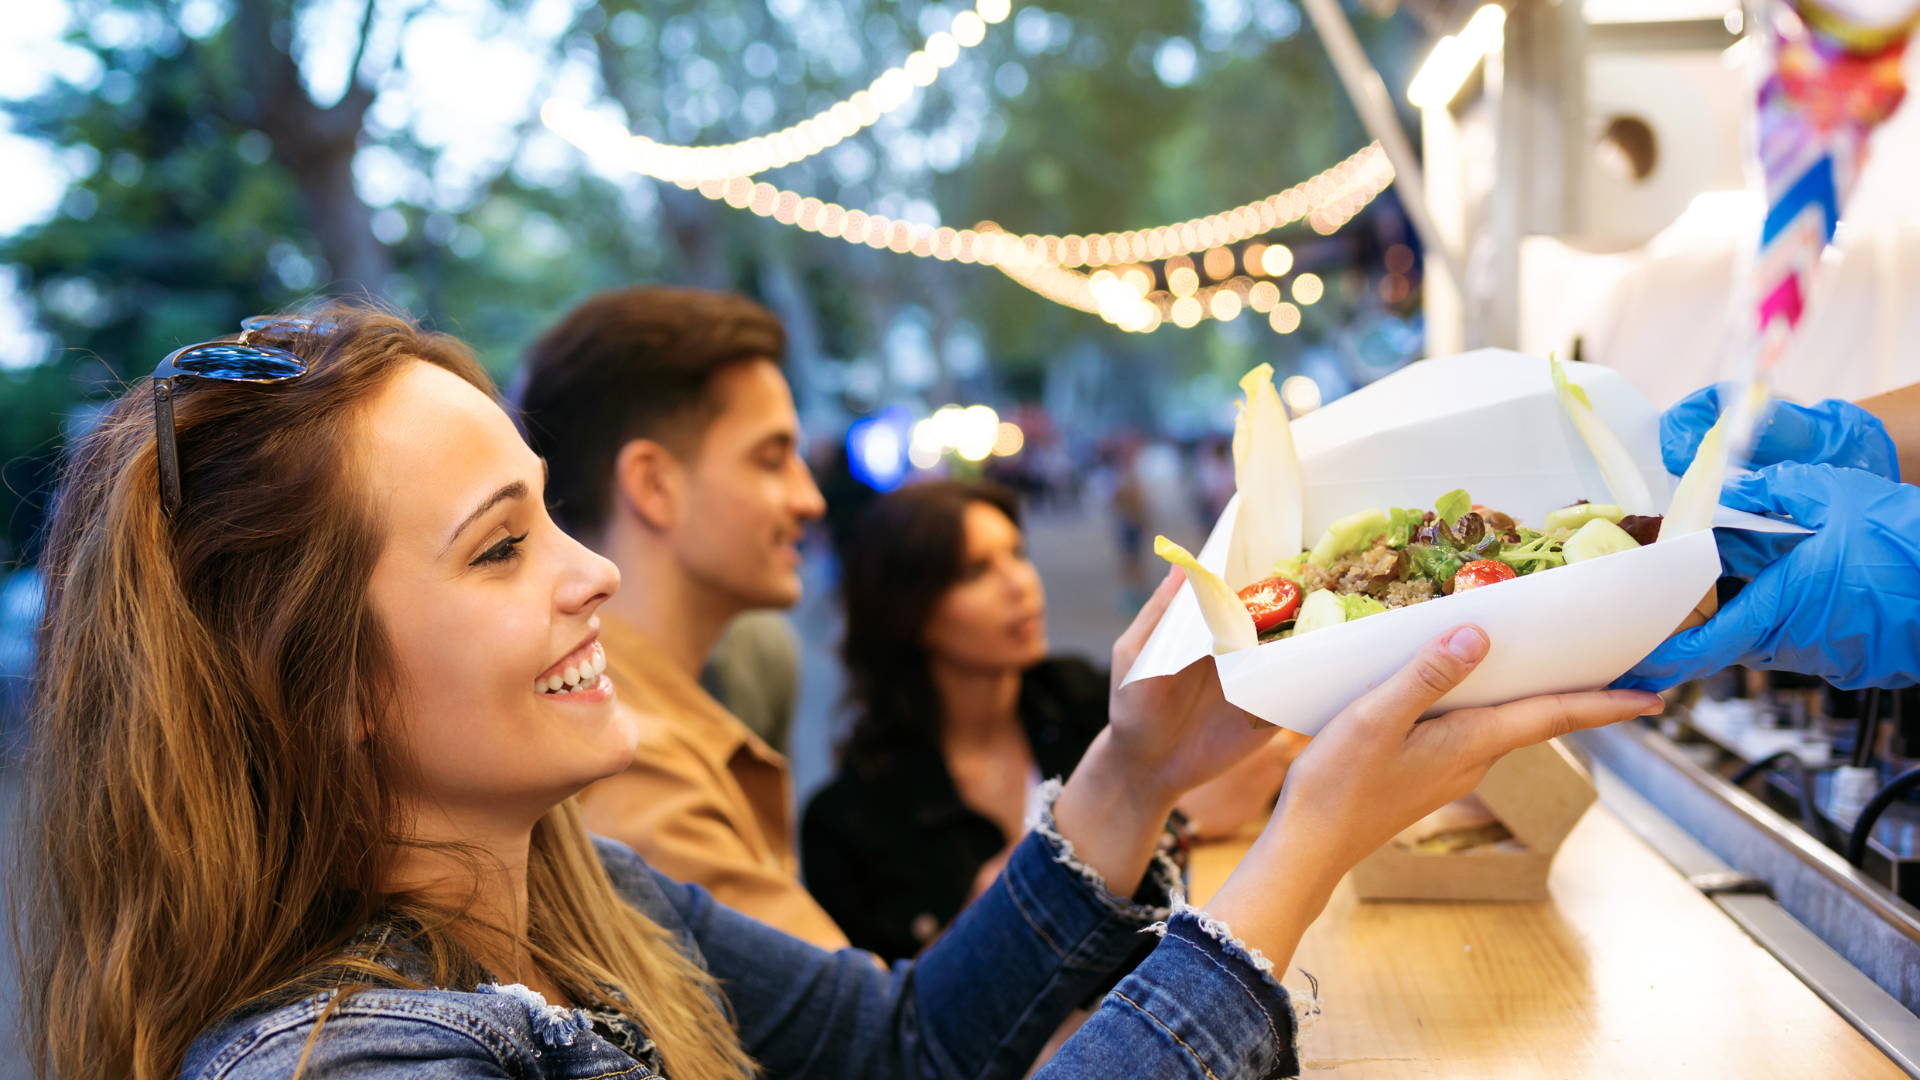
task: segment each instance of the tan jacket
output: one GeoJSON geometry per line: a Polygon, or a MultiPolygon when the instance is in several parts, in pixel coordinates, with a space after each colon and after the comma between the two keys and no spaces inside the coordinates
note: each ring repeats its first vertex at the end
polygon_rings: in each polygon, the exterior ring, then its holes
{"type": "Polygon", "coordinates": [[[790,781],[785,760],[659,651],[640,631],[603,612],[600,638],[620,703],[635,712],[642,733],[634,762],[624,773],[597,782],[579,796],[588,829],[628,844],[655,867],[674,878],[706,887],[720,902],[804,940],[829,948],[845,948],[848,939],[800,883],[789,820],[790,781]]]}

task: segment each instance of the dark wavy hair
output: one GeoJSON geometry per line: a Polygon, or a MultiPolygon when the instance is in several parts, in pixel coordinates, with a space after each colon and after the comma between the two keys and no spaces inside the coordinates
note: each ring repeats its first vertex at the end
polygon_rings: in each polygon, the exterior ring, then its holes
{"type": "Polygon", "coordinates": [[[1022,522],[1017,496],[1007,488],[988,482],[935,481],[910,485],[875,500],[852,526],[842,552],[842,591],[846,621],[843,655],[849,678],[848,700],[855,706],[856,722],[841,752],[843,762],[869,778],[891,770],[902,757],[936,746],[942,709],[932,681],[922,635],[929,616],[942,595],[960,579],[965,546],[964,515],[971,503],[984,503],[1001,511],[1019,528],[1022,522]]]}

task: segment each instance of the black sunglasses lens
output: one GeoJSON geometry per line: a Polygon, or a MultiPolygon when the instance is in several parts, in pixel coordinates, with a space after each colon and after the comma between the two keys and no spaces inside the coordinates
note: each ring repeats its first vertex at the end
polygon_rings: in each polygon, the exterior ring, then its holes
{"type": "Polygon", "coordinates": [[[172,360],[173,366],[183,373],[219,380],[268,382],[283,380],[304,374],[308,370],[306,362],[291,352],[271,347],[233,343],[211,343],[189,349],[172,360]]]}

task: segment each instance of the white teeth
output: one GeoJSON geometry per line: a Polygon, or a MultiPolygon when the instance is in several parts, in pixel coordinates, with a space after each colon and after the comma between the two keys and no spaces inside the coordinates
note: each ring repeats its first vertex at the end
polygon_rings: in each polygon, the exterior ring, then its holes
{"type": "Polygon", "coordinates": [[[564,683],[560,676],[556,674],[548,677],[546,681],[547,687],[549,691],[558,691],[564,683]]]}
{"type": "Polygon", "coordinates": [[[562,680],[566,685],[571,686],[578,684],[580,681],[581,674],[578,666],[569,665],[562,674],[562,680]]]}
{"type": "Polygon", "coordinates": [[[545,680],[536,680],[533,685],[536,693],[544,693],[547,689],[545,680]]]}
{"type": "Polygon", "coordinates": [[[592,665],[592,671],[595,676],[602,674],[606,667],[606,657],[603,651],[598,650],[593,654],[592,665]]]}

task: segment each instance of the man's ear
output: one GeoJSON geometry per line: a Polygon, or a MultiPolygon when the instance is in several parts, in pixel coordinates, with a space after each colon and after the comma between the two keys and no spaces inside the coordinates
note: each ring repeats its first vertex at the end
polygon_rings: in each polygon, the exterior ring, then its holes
{"type": "Polygon", "coordinates": [[[677,524],[686,488],[686,468],[679,458],[663,445],[651,439],[634,439],[622,446],[616,457],[614,472],[615,495],[620,505],[631,512],[650,528],[657,531],[670,530],[677,524]]]}

